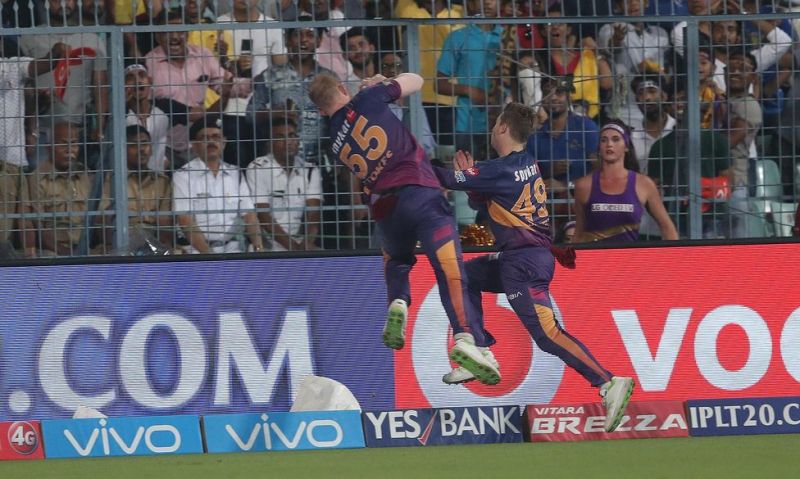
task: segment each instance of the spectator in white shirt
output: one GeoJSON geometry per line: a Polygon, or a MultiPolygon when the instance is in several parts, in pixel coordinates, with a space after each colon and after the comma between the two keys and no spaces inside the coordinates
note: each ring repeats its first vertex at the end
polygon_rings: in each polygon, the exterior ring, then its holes
{"type": "MultiPolygon", "coordinates": [[[[52,68],[35,76],[35,88],[47,90],[51,99],[47,114],[52,115],[54,122],[66,121],[78,124],[85,124],[89,131],[87,135],[95,147],[103,138],[108,115],[110,85],[107,72],[109,60],[104,38],[98,34],[85,32],[67,33],[63,32],[43,35],[24,35],[20,38],[19,45],[26,57],[42,58],[48,55],[59,42],[68,46],[69,63],[64,59],[52,68]]],[[[77,7],[77,0],[49,0],[45,2],[48,14],[46,27],[67,27],[74,17],[77,7]]]]}
{"type": "Polygon", "coordinates": [[[126,126],[138,125],[146,129],[151,139],[152,155],[146,164],[148,169],[157,172],[172,171],[173,163],[167,154],[167,147],[170,147],[170,157],[172,152],[188,153],[189,146],[187,141],[179,140],[187,135],[188,111],[185,107],[179,108],[182,104],[165,100],[160,100],[174,107],[166,110],[171,110],[169,115],[158,105],[158,101],[154,100],[152,90],[152,81],[145,66],[138,64],[132,64],[125,69],[125,93],[127,113],[126,118],[126,126]],[[183,135],[172,135],[172,126],[179,124],[184,131],[183,135]],[[182,112],[175,112],[176,108],[182,112]]]}
{"type": "MultiPolygon", "coordinates": [[[[667,66],[667,52],[671,49],[669,34],[660,26],[640,22],[638,23],[610,23],[603,26],[598,33],[598,47],[609,54],[615,77],[621,81],[619,91],[614,91],[615,98],[611,105],[619,104],[619,117],[628,125],[641,119],[641,114],[636,104],[634,91],[629,88],[630,82],[634,76],[647,73],[663,73],[667,66]]],[[[640,16],[649,3],[645,0],[615,0],[617,14],[632,16],[640,16]]]]}
{"type": "Polygon", "coordinates": [[[631,122],[631,141],[634,146],[641,173],[648,174],[648,161],[650,150],[655,142],[667,135],[675,128],[676,120],[668,113],[668,94],[666,93],[667,85],[666,79],[658,75],[643,75],[632,78],[631,88],[635,93],[636,104],[641,114],[641,119],[631,122]]]}
{"type": "MultiPolygon", "coordinates": [[[[642,116],[631,122],[631,140],[641,174],[648,175],[648,161],[651,148],[657,141],[671,133],[676,126],[676,120],[668,112],[667,82],[662,76],[650,74],[634,77],[631,83],[631,88],[635,93],[636,104],[642,116]]],[[[640,226],[640,240],[661,239],[661,229],[658,224],[648,212],[644,210],[640,226]]],[[[663,177],[662,172],[658,171],[650,171],[650,176],[658,178],[663,177]]]]}
{"type": "MultiPolygon", "coordinates": [[[[643,73],[648,71],[656,73],[666,67],[666,53],[671,46],[668,33],[659,26],[640,23],[613,23],[604,25],[598,33],[598,47],[611,53],[616,73],[643,73]]],[[[631,16],[640,16],[647,4],[647,0],[615,0],[619,13],[631,16]]]]}
{"type": "MultiPolygon", "coordinates": [[[[232,31],[236,76],[252,78],[264,71],[271,65],[284,65],[287,60],[282,28],[269,28],[265,25],[258,29],[248,30],[236,30],[232,31]]],[[[232,12],[221,15],[217,18],[217,23],[229,23],[233,22],[250,23],[262,23],[275,21],[258,10],[259,0],[233,0],[232,12]]]]}
{"type": "Polygon", "coordinates": [[[246,177],[249,188],[252,193],[261,226],[266,236],[265,247],[267,251],[284,251],[315,250],[320,227],[320,207],[322,203],[322,183],[319,168],[305,161],[298,155],[300,142],[295,121],[289,118],[274,117],[271,126],[271,152],[265,156],[257,158],[247,168],[246,177]]]}
{"type": "Polygon", "coordinates": [[[254,251],[263,251],[263,244],[253,203],[248,186],[239,169],[222,161],[225,140],[218,117],[209,116],[194,123],[190,129],[190,137],[195,158],[173,174],[173,204],[179,224],[190,243],[189,253],[232,253],[246,251],[238,238],[240,231],[238,218],[244,219],[245,232],[254,251]]]}

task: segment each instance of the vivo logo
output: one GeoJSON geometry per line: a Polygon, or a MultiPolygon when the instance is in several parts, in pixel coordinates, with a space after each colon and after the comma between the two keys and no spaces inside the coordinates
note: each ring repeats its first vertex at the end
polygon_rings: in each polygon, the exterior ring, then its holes
{"type": "Polygon", "coordinates": [[[62,432],[72,448],[81,456],[100,455],[95,449],[98,445],[98,438],[103,455],[107,456],[111,455],[112,443],[126,455],[131,455],[137,452],[143,441],[146,450],[154,454],[165,454],[177,452],[181,445],[181,434],[175,426],[166,424],[159,425],[143,426],[136,428],[135,433],[126,435],[113,427],[107,427],[107,419],[99,419],[99,426],[93,429],[87,441],[82,444],[75,437],[70,430],[66,429],[62,432]]]}
{"type": "Polygon", "coordinates": [[[331,419],[316,419],[308,421],[302,420],[295,425],[291,426],[287,424],[282,425],[269,421],[269,415],[262,414],[259,421],[248,430],[239,432],[230,424],[226,424],[224,428],[227,433],[241,451],[249,451],[258,445],[257,450],[296,449],[305,441],[314,448],[333,448],[341,445],[344,437],[344,433],[339,423],[331,419]]]}

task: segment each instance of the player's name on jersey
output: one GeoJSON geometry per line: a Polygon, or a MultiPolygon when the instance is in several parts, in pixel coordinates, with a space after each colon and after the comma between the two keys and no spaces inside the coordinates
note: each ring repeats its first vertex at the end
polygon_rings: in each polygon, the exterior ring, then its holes
{"type": "Polygon", "coordinates": [[[526,181],[530,178],[534,176],[539,174],[538,164],[534,164],[522,169],[514,171],[515,181],[519,182],[526,181]]]}

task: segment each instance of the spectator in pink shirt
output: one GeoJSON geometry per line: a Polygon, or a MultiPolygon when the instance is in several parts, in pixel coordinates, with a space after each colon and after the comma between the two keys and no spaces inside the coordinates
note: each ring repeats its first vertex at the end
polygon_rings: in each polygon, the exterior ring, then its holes
{"type": "MultiPolygon", "coordinates": [[[[255,147],[253,129],[244,116],[224,114],[227,110],[230,99],[248,96],[251,90],[249,78],[237,83],[233,79],[233,75],[222,67],[217,57],[208,49],[187,43],[188,32],[182,31],[177,32],[159,32],[154,35],[158,46],[145,56],[145,64],[152,80],[154,99],[169,99],[185,106],[193,118],[199,113],[212,112],[222,115],[224,133],[229,140],[225,150],[224,161],[244,167],[255,157],[255,147]]],[[[156,24],[183,24],[183,11],[178,9],[165,12],[156,20],[156,24]]],[[[173,130],[172,142],[186,138],[176,138],[173,130]]],[[[169,114],[184,113],[180,111],[165,112],[169,114]]]]}
{"type": "MultiPolygon", "coordinates": [[[[145,56],[145,65],[152,78],[155,97],[172,99],[190,107],[204,107],[209,110],[216,110],[227,101],[227,93],[222,87],[224,81],[232,77],[231,73],[222,68],[216,56],[207,49],[186,43],[188,32],[159,32],[154,35],[158,46],[145,56]],[[215,93],[208,93],[209,88],[215,93]]],[[[156,20],[156,24],[183,24],[183,13],[179,10],[172,10],[164,13],[156,20]]]]}

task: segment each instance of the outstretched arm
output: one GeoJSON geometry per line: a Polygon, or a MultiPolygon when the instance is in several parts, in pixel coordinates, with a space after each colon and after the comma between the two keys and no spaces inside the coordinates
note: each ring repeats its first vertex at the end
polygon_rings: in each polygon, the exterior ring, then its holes
{"type": "Polygon", "coordinates": [[[442,186],[447,189],[487,194],[491,194],[502,190],[504,177],[508,175],[498,163],[493,160],[486,160],[477,165],[470,153],[459,150],[454,157],[454,170],[434,166],[434,171],[442,186]]]}
{"type": "Polygon", "coordinates": [[[367,88],[376,84],[393,80],[397,82],[401,90],[401,98],[409,96],[422,88],[424,81],[422,77],[415,73],[406,72],[389,79],[380,74],[364,79],[361,84],[361,89],[367,88]]]}
{"type": "Polygon", "coordinates": [[[422,89],[424,81],[422,77],[415,73],[410,73],[406,72],[398,75],[393,79],[401,86],[401,97],[406,97],[422,89]]]}

